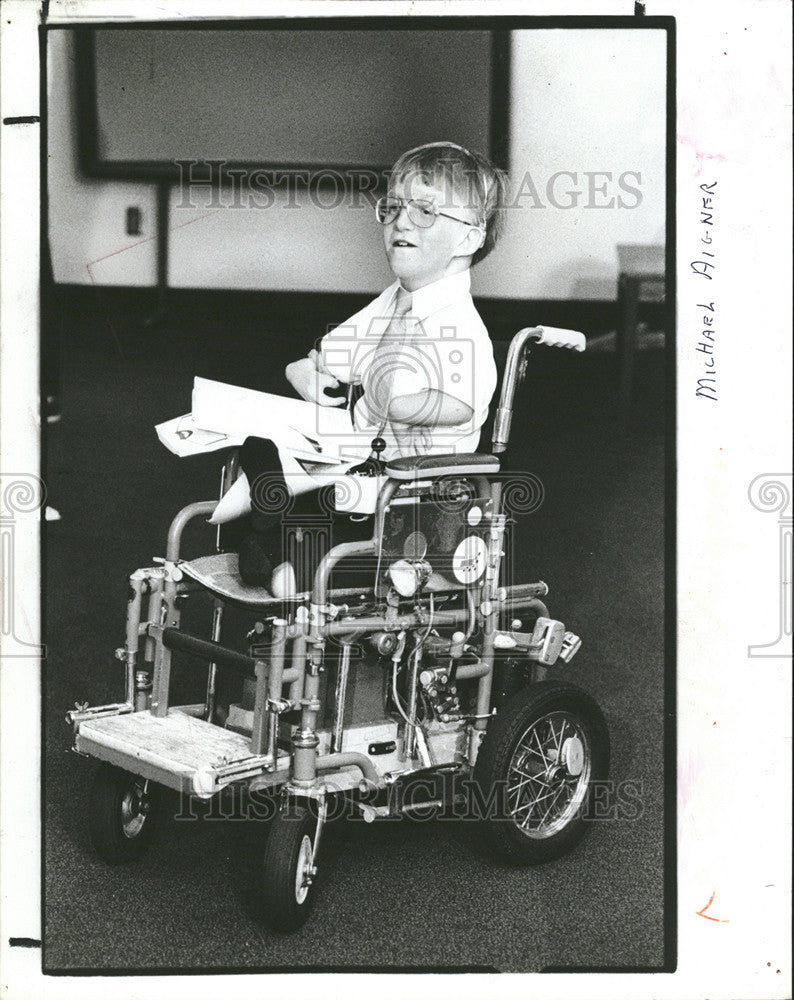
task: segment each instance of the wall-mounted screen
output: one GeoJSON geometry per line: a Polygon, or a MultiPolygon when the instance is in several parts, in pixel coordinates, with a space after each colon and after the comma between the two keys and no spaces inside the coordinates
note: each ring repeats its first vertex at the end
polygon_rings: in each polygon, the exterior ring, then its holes
{"type": "Polygon", "coordinates": [[[215,161],[284,170],[335,167],[354,170],[387,168],[405,148],[445,138],[482,151],[503,163],[505,159],[508,56],[508,33],[454,28],[368,29],[294,28],[294,20],[289,28],[226,28],[87,29],[82,39],[83,163],[89,172],[106,176],[174,177],[176,160],[215,161]]]}

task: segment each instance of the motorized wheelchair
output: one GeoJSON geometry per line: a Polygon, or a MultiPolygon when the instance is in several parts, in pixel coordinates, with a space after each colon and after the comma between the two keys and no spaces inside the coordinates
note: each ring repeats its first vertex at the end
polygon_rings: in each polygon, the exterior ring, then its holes
{"type": "MultiPolygon", "coordinates": [[[[213,513],[216,501],[192,503],[177,513],[170,527],[164,561],[130,575],[125,645],[115,652],[125,669],[125,700],[104,706],[79,705],[66,716],[74,731],[74,750],[102,761],[92,788],[88,818],[92,843],[100,856],[113,864],[135,857],[150,838],[161,786],[207,800],[234,788],[275,803],[261,867],[261,915],[275,930],[294,930],[306,920],[313,902],[322,832],[339,801],[367,821],[457,805],[480,842],[510,864],[533,864],[562,856],[584,835],[593,786],[608,775],[609,739],[602,712],[589,694],[555,676],[580,648],[580,638],[548,614],[545,582],[504,583],[510,524],[515,518],[511,490],[531,505],[532,483],[499,465],[509,438],[515,392],[525,373],[529,349],[536,344],[584,350],[584,336],[571,331],[537,327],[522,330],[510,341],[488,453],[416,456],[385,462],[369,539],[331,545],[314,566],[312,588],[284,602],[239,580],[234,554],[222,551],[191,561],[179,557],[185,525],[213,513]],[[205,702],[179,706],[169,704],[173,652],[208,663],[205,702]],[[257,618],[247,637],[247,654],[220,643],[223,614],[230,607],[247,610],[257,618]],[[211,638],[199,638],[180,627],[184,603],[199,592],[213,604],[211,638]],[[242,676],[242,696],[225,707],[216,700],[218,670],[242,676]],[[368,586],[331,586],[331,575],[347,565],[368,574],[368,586]]],[[[234,453],[225,466],[221,495],[236,477],[234,453]]]]}

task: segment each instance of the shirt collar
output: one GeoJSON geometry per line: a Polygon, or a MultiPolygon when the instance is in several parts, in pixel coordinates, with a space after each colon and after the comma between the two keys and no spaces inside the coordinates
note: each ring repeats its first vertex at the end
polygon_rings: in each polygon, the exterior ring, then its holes
{"type": "MultiPolygon", "coordinates": [[[[470,294],[470,287],[471,283],[470,270],[466,270],[442,278],[413,292],[410,314],[421,321],[445,306],[470,294]]],[[[398,280],[391,289],[393,299],[400,284],[398,280]]]]}

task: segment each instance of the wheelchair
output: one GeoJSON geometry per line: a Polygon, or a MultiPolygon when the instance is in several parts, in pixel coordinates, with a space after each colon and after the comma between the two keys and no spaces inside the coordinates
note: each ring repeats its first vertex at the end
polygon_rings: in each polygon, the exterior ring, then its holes
{"type": "MultiPolygon", "coordinates": [[[[548,613],[545,582],[505,583],[513,513],[531,508],[536,482],[501,468],[511,427],[514,397],[535,344],[584,351],[584,335],[571,331],[538,326],[522,330],[510,341],[488,453],[413,456],[387,461],[378,487],[372,537],[319,549],[311,587],[284,601],[240,581],[234,553],[220,551],[191,561],[179,557],[183,531],[189,522],[212,515],[217,501],[192,503],[179,511],[170,526],[164,559],[129,576],[125,645],[116,651],[125,673],[125,700],[100,707],[78,703],[66,716],[74,732],[73,749],[100,762],[89,797],[88,822],[92,846],[103,860],[115,864],[136,858],[152,836],[162,788],[207,801],[235,789],[251,802],[273,806],[257,890],[263,921],[276,931],[294,931],[306,921],[315,898],[322,833],[340,806],[365,822],[446,810],[470,828],[479,845],[511,865],[548,862],[572,850],[586,832],[595,786],[609,774],[609,735],[601,709],[585,691],[557,677],[581,646],[580,638],[548,613]],[[206,696],[202,704],[170,705],[172,658],[174,652],[206,666],[206,696]],[[244,653],[221,643],[223,614],[231,606],[255,616],[244,653]],[[181,627],[182,606],[200,592],[213,606],[210,638],[194,636],[181,627]],[[217,702],[218,671],[234,674],[243,694],[226,708],[217,702]],[[367,586],[334,586],[331,579],[347,565],[366,576],[367,586]]],[[[221,496],[237,476],[233,452],[224,469],[221,496]]]]}

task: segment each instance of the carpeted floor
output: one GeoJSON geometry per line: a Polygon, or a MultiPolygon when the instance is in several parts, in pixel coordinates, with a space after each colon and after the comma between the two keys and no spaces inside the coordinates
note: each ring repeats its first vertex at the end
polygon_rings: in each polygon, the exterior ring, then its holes
{"type": "MultiPolygon", "coordinates": [[[[299,934],[279,938],[262,929],[251,914],[250,887],[267,833],[261,824],[203,817],[189,822],[167,818],[148,853],[131,867],[109,868],[92,855],[85,824],[86,795],[94,764],[68,752],[70,733],[62,718],[76,700],[99,704],[119,698],[123,675],[111,652],[122,643],[127,574],[162,554],[169,520],[185,502],[217,496],[218,457],[178,460],[158,444],[152,425],[188,410],[194,374],[276,390],[284,364],[307,347],[284,336],[257,340],[208,325],[198,331],[183,323],[142,332],[125,316],[70,319],[61,340],[62,420],[48,428],[45,474],[50,500],[63,519],[45,524],[46,672],[45,739],[45,966],[47,970],[114,969],[473,968],[522,973],[554,966],[658,967],[663,962],[664,465],[662,355],[649,350],[639,363],[635,431],[622,438],[613,421],[613,357],[533,358],[514,424],[515,462],[543,481],[545,505],[518,525],[516,559],[523,580],[547,580],[550,610],[584,638],[583,649],[563,675],[589,690],[602,705],[611,729],[614,780],[637,783],[640,815],[596,822],[577,852],[551,865],[525,870],[500,867],[472,850],[464,824],[436,822],[338,823],[329,826],[321,858],[321,889],[312,919],[299,934]]],[[[194,555],[208,550],[213,536],[196,528],[188,538],[194,555]]],[[[186,700],[200,700],[201,684],[178,676],[176,686],[186,700]]]]}

